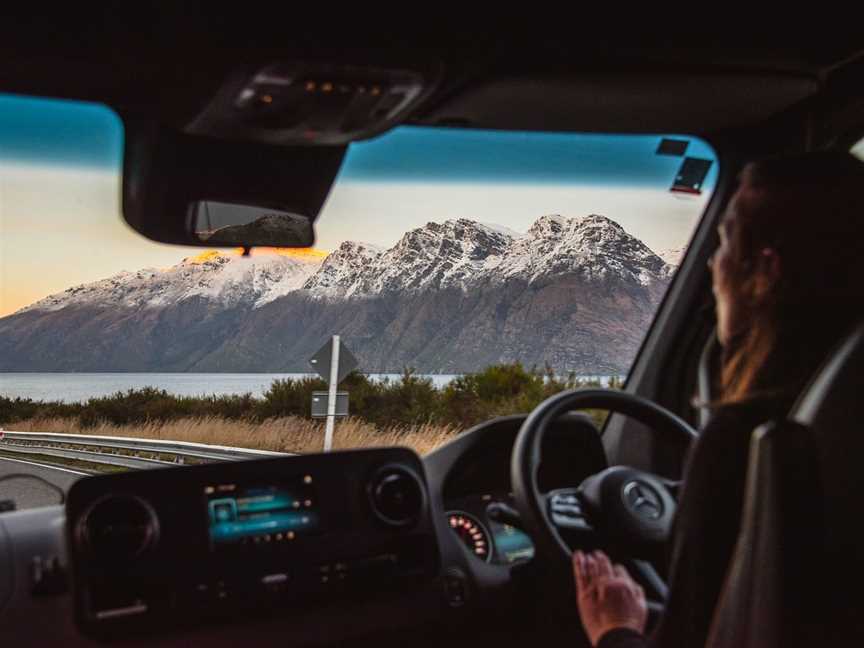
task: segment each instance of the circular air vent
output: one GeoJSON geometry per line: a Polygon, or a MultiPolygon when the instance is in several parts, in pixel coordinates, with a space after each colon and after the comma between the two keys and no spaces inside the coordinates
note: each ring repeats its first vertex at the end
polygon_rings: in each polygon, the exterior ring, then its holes
{"type": "Polygon", "coordinates": [[[152,507],[144,500],[136,496],[126,495],[110,495],[93,502],[79,521],[77,539],[86,552],[101,562],[119,562],[135,558],[141,555],[156,543],[159,533],[158,519],[152,507]]]}
{"type": "Polygon", "coordinates": [[[414,524],[420,518],[425,506],[425,489],[418,475],[407,467],[398,465],[389,465],[378,470],[370,483],[369,490],[372,509],[376,516],[383,522],[389,525],[402,527],[414,524]]]}

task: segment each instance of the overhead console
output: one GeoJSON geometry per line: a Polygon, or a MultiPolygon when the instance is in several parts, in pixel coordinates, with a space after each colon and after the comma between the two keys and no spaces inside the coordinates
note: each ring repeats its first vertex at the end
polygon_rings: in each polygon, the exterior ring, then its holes
{"type": "Polygon", "coordinates": [[[379,134],[403,121],[434,88],[436,81],[418,70],[392,69],[353,65],[326,64],[294,61],[273,63],[256,70],[241,70],[234,73],[224,84],[216,96],[186,128],[189,134],[260,142],[278,145],[342,145],[379,134]]]}
{"type": "Polygon", "coordinates": [[[71,489],[67,504],[67,532],[77,623],[83,633],[98,637],[117,637],[272,614],[284,619],[316,607],[346,605],[376,597],[394,597],[432,582],[439,572],[439,550],[430,512],[429,496],[422,462],[407,449],[378,449],[126,473],[80,480],[71,489]]]}

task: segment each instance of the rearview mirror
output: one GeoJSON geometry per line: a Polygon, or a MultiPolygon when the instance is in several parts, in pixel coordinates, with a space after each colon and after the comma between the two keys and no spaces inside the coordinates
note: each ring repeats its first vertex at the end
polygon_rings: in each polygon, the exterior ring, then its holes
{"type": "Polygon", "coordinates": [[[131,227],[149,239],[163,243],[208,247],[310,247],[314,242],[313,226],[341,166],[346,149],[340,146],[273,146],[260,143],[192,136],[150,121],[126,118],[122,206],[123,217],[131,227]]]}
{"type": "Polygon", "coordinates": [[[314,242],[314,234],[311,221],[306,217],[281,210],[257,206],[208,200],[191,202],[189,209],[190,225],[192,230],[202,243],[218,247],[247,247],[256,246],[279,247],[311,247],[314,242]]]}

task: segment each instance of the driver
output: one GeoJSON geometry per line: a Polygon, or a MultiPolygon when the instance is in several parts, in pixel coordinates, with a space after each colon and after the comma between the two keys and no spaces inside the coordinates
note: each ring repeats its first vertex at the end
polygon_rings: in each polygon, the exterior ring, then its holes
{"type": "Polygon", "coordinates": [[[712,415],[690,452],[673,533],[667,608],[652,636],[644,637],[647,613],[644,592],[623,567],[613,563],[603,552],[573,554],[579,614],[591,644],[603,648],[632,648],[646,646],[693,648],[704,646],[714,610],[739,530],[751,430],[768,419],[785,417],[794,400],[836,342],[864,317],[861,287],[864,283],[864,164],[849,154],[824,152],[775,158],[747,165],[719,228],[719,246],[709,261],[716,304],[717,336],[723,350],[719,400],[710,404],[712,415]]]}

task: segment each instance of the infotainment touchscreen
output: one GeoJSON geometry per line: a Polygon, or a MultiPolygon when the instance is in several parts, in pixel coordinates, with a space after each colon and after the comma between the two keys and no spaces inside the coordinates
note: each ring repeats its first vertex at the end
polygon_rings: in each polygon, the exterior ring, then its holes
{"type": "Polygon", "coordinates": [[[231,545],[254,545],[288,543],[300,536],[320,532],[320,512],[312,476],[306,475],[269,484],[219,484],[205,487],[209,521],[209,533],[211,545],[214,549],[231,545]]]}

